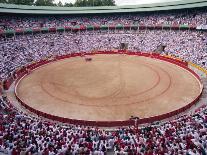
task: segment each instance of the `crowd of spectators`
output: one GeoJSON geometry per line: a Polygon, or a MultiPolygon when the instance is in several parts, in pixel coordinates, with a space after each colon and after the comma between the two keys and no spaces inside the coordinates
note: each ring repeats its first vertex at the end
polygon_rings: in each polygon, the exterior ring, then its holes
{"type": "Polygon", "coordinates": [[[206,8],[202,9],[195,9],[187,10],[162,12],[142,13],[134,13],[128,14],[130,13],[115,15],[98,15],[78,16],[62,15],[58,16],[58,15],[54,16],[54,15],[46,16],[40,15],[42,16],[26,16],[22,15],[16,16],[17,15],[0,14],[0,29],[5,30],[9,29],[28,28],[54,27],[60,27],[80,25],[115,25],[119,24],[126,25],[134,25],[138,24],[153,25],[180,25],[178,24],[186,25],[184,24],[198,26],[207,24],[207,12],[206,8]]]}
{"type": "MultiPolygon", "coordinates": [[[[60,155],[64,154],[69,155],[104,155],[109,150],[113,150],[115,155],[146,155],[159,154],[164,155],[171,154],[196,155],[198,154],[207,155],[207,107],[203,106],[194,114],[181,116],[171,121],[165,122],[159,122],[143,127],[138,128],[133,126],[111,130],[106,130],[93,127],[76,126],[54,122],[26,113],[15,108],[8,100],[6,96],[2,96],[0,100],[0,153],[12,155],[26,154],[51,155],[60,155]]],[[[185,31],[175,30],[109,30],[98,30],[100,31],[66,32],[46,33],[22,35],[18,35],[6,38],[0,37],[0,80],[4,80],[16,70],[34,61],[38,61],[52,56],[63,55],[78,52],[89,52],[97,50],[107,50],[118,49],[121,43],[128,43],[129,50],[147,52],[151,52],[157,49],[159,45],[166,46],[164,53],[174,55],[207,68],[207,36],[206,32],[186,30],[185,31]]],[[[8,18],[8,16],[0,17],[0,22],[6,23],[8,29],[22,27],[38,27],[42,21],[44,27],[62,26],[70,25],[72,21],[76,21],[79,25],[81,20],[85,24],[113,24],[115,23],[130,24],[137,21],[152,24],[158,24],[167,22],[183,24],[197,24],[206,23],[206,12],[201,12],[192,12],[186,16],[185,12],[182,14],[171,13],[149,15],[127,15],[91,18],[87,17],[46,17],[16,17],[8,18]]]]}
{"type": "Polygon", "coordinates": [[[173,155],[181,154],[186,155],[196,155],[200,154],[205,155],[207,154],[207,109],[206,105],[201,108],[193,115],[188,116],[186,115],[180,117],[172,121],[161,123],[152,124],[145,127],[127,127],[109,131],[93,127],[75,126],[46,121],[46,120],[26,114],[15,109],[9,102],[5,96],[0,99],[0,115],[2,119],[0,121],[0,152],[10,155],[23,155],[27,154],[50,155],[105,155],[107,151],[112,150],[115,155],[151,155],[155,154],[166,155],[172,154],[173,155]]]}
{"type": "Polygon", "coordinates": [[[96,50],[105,50],[118,49],[121,43],[128,43],[129,50],[139,51],[146,52],[151,52],[157,49],[158,46],[161,45],[166,46],[165,51],[166,53],[171,54],[200,65],[207,66],[207,54],[206,56],[207,44],[206,33],[195,31],[157,30],[151,30],[127,31],[119,30],[121,31],[89,31],[73,33],[69,32],[65,33],[51,33],[31,35],[16,35],[16,36],[0,42],[0,57],[1,61],[0,66],[0,79],[2,80],[8,77],[12,72],[21,67],[34,61],[38,61],[46,58],[51,56],[62,55],[77,52],[90,52],[96,50]]]}

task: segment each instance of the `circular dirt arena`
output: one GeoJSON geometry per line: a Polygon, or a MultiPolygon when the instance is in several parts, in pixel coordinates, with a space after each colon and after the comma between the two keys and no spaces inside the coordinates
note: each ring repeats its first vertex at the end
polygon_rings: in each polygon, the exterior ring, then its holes
{"type": "Polygon", "coordinates": [[[160,115],[182,108],[196,99],[200,95],[202,88],[200,81],[190,72],[174,64],[168,62],[141,56],[117,55],[93,55],[95,56],[90,56],[93,60],[87,63],[83,57],[75,57],[54,62],[43,66],[33,71],[28,75],[22,78],[16,86],[16,95],[25,103],[31,107],[40,111],[57,116],[71,119],[97,121],[114,121],[127,120],[132,116],[143,118],[160,115]]]}

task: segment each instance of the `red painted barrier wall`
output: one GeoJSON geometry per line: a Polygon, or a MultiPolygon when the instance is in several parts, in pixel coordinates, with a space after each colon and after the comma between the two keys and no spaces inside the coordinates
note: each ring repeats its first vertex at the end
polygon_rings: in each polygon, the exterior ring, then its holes
{"type": "Polygon", "coordinates": [[[14,79],[13,78],[11,75],[8,79],[3,82],[3,88],[6,90],[8,90],[11,85],[12,84],[14,79]]]}
{"type": "Polygon", "coordinates": [[[3,89],[3,84],[0,80],[0,95],[2,95],[3,89]]]}
{"type": "MultiPolygon", "coordinates": [[[[76,120],[68,118],[63,118],[58,116],[54,116],[34,109],[23,102],[18,96],[16,92],[16,87],[15,90],[15,94],[18,101],[26,108],[32,112],[38,114],[36,115],[42,116],[49,119],[65,123],[80,125],[91,126],[106,127],[127,126],[136,124],[134,123],[136,122],[132,120],[120,121],[96,121],[76,120]]],[[[94,53],[84,53],[84,55],[106,54],[123,54],[141,56],[151,57],[157,59],[169,62],[177,65],[189,71],[190,72],[200,81],[200,79],[198,75],[186,66],[189,65],[185,62],[170,58],[162,56],[158,54],[153,54],[138,52],[120,51],[114,52],[116,51],[98,51],[94,53]]],[[[58,56],[51,60],[43,60],[36,63],[31,64],[26,67],[23,68],[16,72],[17,79],[16,82],[16,86],[18,85],[18,81],[24,76],[28,75],[30,70],[36,69],[36,68],[48,63],[55,61],[72,57],[81,56],[83,56],[83,53],[76,53],[74,54],[66,55],[62,56],[58,56]]],[[[137,124],[150,123],[155,122],[153,121],[158,121],[171,117],[180,113],[183,112],[188,109],[197,102],[201,95],[202,91],[201,91],[200,95],[192,102],[185,106],[177,110],[164,114],[147,118],[144,118],[137,120],[137,124]]]]}

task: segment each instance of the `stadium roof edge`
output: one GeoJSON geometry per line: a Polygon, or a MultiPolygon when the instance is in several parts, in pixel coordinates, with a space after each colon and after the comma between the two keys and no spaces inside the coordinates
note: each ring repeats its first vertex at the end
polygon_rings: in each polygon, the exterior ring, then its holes
{"type": "Polygon", "coordinates": [[[40,6],[32,6],[22,5],[4,4],[0,3],[0,13],[6,13],[35,14],[87,14],[108,13],[114,13],[135,12],[141,12],[154,11],[169,10],[193,8],[206,7],[207,5],[207,0],[180,0],[178,1],[167,2],[148,4],[135,5],[121,6],[112,6],[92,7],[60,7],[40,6]]]}

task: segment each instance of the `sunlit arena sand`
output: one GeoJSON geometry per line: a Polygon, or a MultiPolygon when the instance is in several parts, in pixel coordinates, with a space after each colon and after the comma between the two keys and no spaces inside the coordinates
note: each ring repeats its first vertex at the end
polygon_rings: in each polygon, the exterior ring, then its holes
{"type": "Polygon", "coordinates": [[[93,60],[87,63],[83,57],[75,57],[54,62],[43,66],[33,71],[28,75],[21,79],[16,88],[17,96],[25,103],[31,107],[40,111],[57,116],[68,118],[81,120],[104,121],[110,121],[127,120],[132,116],[136,116],[140,118],[144,118],[164,114],[183,107],[193,101],[200,93],[202,88],[199,80],[195,78],[193,74],[186,70],[174,64],[156,59],[140,56],[116,55],[97,55],[93,56],[90,56],[93,60]]]}

